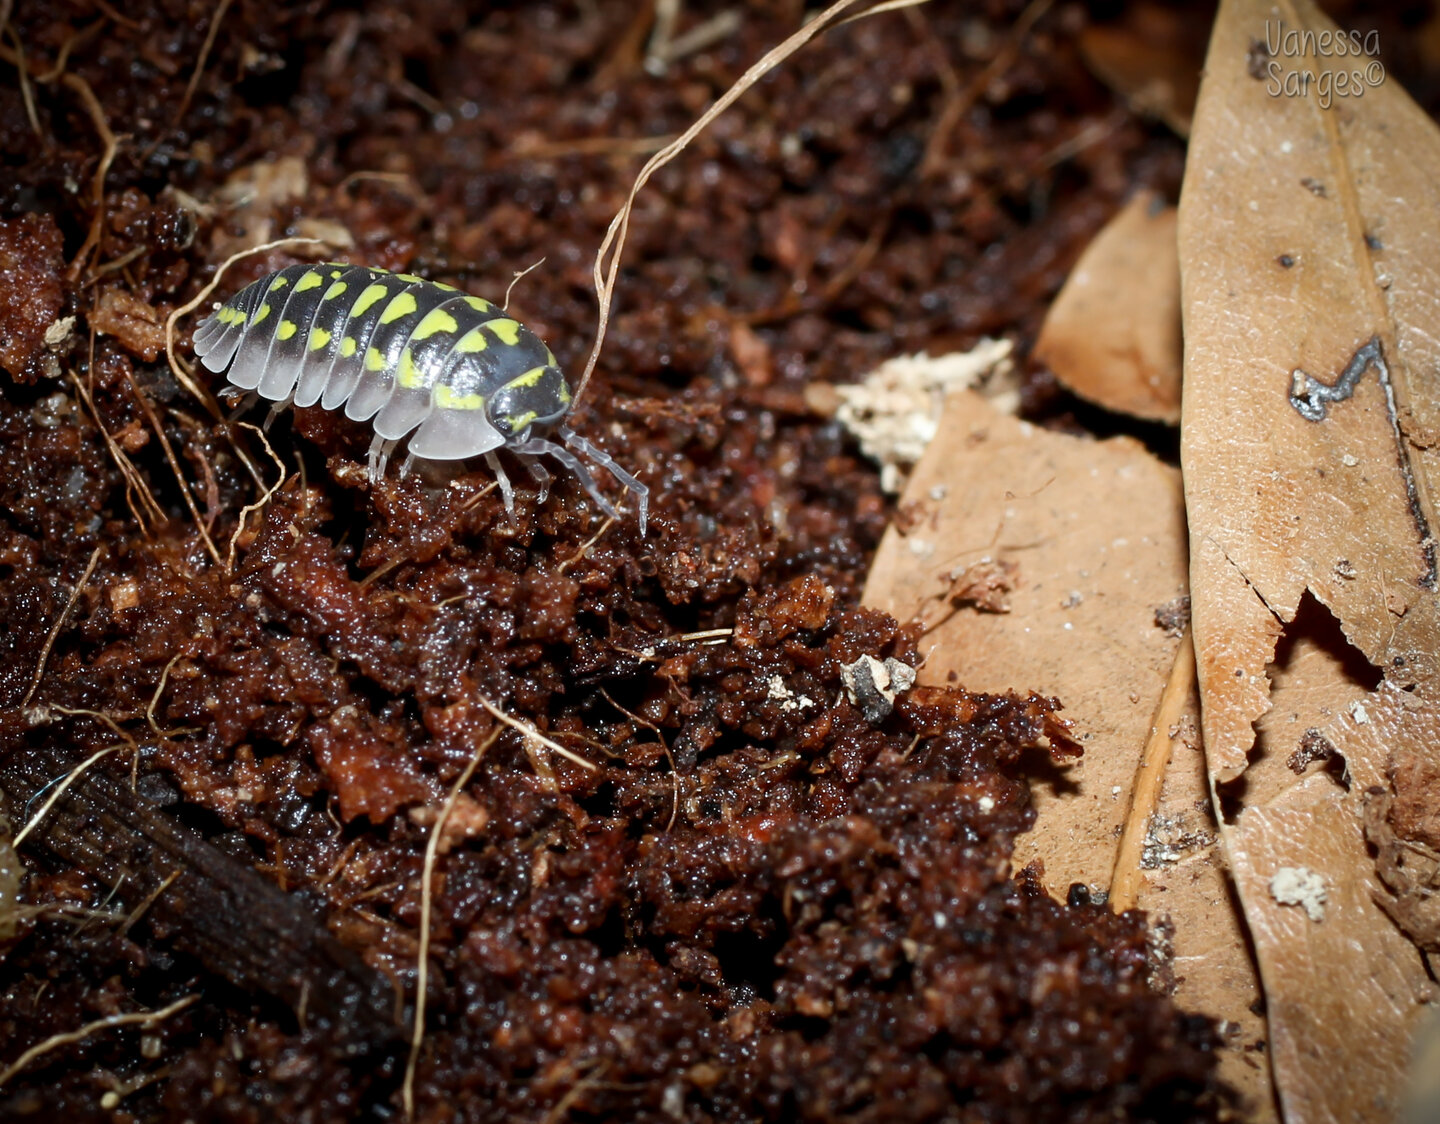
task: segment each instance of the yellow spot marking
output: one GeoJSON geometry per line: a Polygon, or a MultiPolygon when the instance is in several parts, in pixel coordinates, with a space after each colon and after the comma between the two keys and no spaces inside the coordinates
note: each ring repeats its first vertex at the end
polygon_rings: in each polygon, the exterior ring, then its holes
{"type": "Polygon", "coordinates": [[[457,291],[455,286],[440,282],[429,282],[435,287],[442,290],[452,292],[457,291]]]}
{"type": "Polygon", "coordinates": [[[513,415],[507,418],[512,431],[517,433],[522,430],[537,418],[538,414],[534,411],[529,411],[519,415],[513,415]]]}
{"type": "Polygon", "coordinates": [[[319,351],[324,349],[329,343],[332,337],[331,332],[322,328],[313,328],[310,336],[309,347],[310,351],[319,351]]]}
{"type": "Polygon", "coordinates": [[[284,341],[293,337],[296,333],[298,329],[298,325],[294,322],[289,320],[282,320],[277,330],[277,336],[279,340],[284,341]]]}
{"type": "Polygon", "coordinates": [[[318,287],[323,284],[324,278],[320,272],[312,270],[308,272],[297,281],[294,292],[299,293],[318,287]]]}
{"type": "Polygon", "coordinates": [[[407,346],[401,353],[397,382],[399,386],[407,388],[423,388],[425,384],[422,374],[415,364],[411,349],[407,346]]]}
{"type": "Polygon", "coordinates": [[[519,322],[508,318],[499,318],[486,322],[483,327],[493,332],[504,344],[515,346],[518,342],[521,326],[519,322]]]}
{"type": "Polygon", "coordinates": [[[332,280],[337,279],[341,276],[343,271],[337,268],[330,271],[329,275],[332,280]]]}
{"type": "Polygon", "coordinates": [[[418,276],[411,274],[402,274],[394,274],[398,279],[408,283],[425,283],[424,279],[418,276]]]}
{"type": "Polygon", "coordinates": [[[346,358],[353,357],[357,349],[357,342],[355,338],[347,336],[343,338],[341,342],[340,353],[341,357],[346,358]]]}
{"type": "Polygon", "coordinates": [[[272,310],[268,302],[263,304],[254,316],[252,324],[259,324],[268,317],[272,310]]]}
{"type": "Polygon", "coordinates": [[[460,354],[471,354],[485,350],[488,345],[480,329],[476,328],[469,331],[458,343],[456,349],[460,354]]]}
{"type": "Polygon", "coordinates": [[[545,367],[535,367],[505,384],[506,389],[521,389],[534,387],[539,383],[546,369],[545,367]]]}
{"type": "Polygon", "coordinates": [[[562,404],[568,406],[572,400],[570,389],[562,378],[558,391],[557,396],[562,404]]]}
{"type": "Polygon", "coordinates": [[[350,311],[350,318],[358,317],[387,295],[388,290],[381,284],[372,284],[365,289],[356,300],[350,311]]]}
{"type": "Polygon", "coordinates": [[[546,346],[546,359],[548,366],[557,367],[558,363],[552,351],[546,346]]]}
{"type": "Polygon", "coordinates": [[[347,283],[340,281],[335,281],[329,287],[323,295],[321,300],[330,300],[338,297],[344,293],[347,288],[347,283]]]}
{"type": "Polygon", "coordinates": [[[440,308],[436,308],[430,311],[420,322],[415,329],[411,338],[415,341],[421,341],[441,332],[452,333],[458,330],[458,324],[452,315],[440,308]]]}
{"type": "Polygon", "coordinates": [[[384,309],[380,317],[380,325],[388,324],[400,318],[414,313],[417,309],[417,304],[414,296],[408,292],[402,292],[393,298],[384,309]]]}
{"type": "Polygon", "coordinates": [[[269,291],[273,292],[284,288],[289,282],[287,278],[281,276],[276,278],[269,287],[269,291]]]}
{"type": "Polygon", "coordinates": [[[386,362],[384,357],[375,347],[368,347],[365,357],[365,367],[367,371],[377,372],[386,369],[386,362]]]}
{"type": "Polygon", "coordinates": [[[449,387],[443,385],[436,388],[435,397],[435,406],[441,409],[464,410],[477,410],[483,408],[485,398],[478,394],[458,394],[449,387]]]}
{"type": "Polygon", "coordinates": [[[491,303],[481,298],[473,296],[467,296],[464,301],[468,306],[476,311],[484,313],[492,311],[494,307],[491,303]]]}

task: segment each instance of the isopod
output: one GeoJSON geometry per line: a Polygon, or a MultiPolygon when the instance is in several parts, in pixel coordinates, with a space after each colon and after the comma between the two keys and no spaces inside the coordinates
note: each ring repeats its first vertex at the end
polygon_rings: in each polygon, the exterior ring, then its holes
{"type": "Polygon", "coordinates": [[[194,334],[195,351],[209,371],[223,372],[236,392],[252,392],[274,403],[271,416],[291,405],[343,409],[347,418],[374,422],[367,469],[371,482],[379,482],[398,444],[409,437],[403,476],[416,458],[446,462],[484,455],[513,513],[514,489],[495,452],[503,448],[520,459],[539,486],[541,503],[548,494],[550,475],[538,458],[552,456],[574,474],[602,510],[613,519],[617,513],[577,454],[590,458],[636,496],[641,535],[647,522],[648,489],[609,455],[563,424],[573,404],[571,390],[550,349],[530,330],[489,301],[413,275],[335,263],[292,266],[270,274],[240,290],[198,326],[194,334]]]}

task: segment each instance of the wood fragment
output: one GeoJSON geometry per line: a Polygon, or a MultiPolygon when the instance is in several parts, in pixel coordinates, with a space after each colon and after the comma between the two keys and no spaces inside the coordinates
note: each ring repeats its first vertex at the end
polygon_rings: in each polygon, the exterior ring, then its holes
{"type": "Polygon", "coordinates": [[[1195,683],[1194,648],[1187,630],[1175,655],[1175,662],[1156,711],[1131,791],[1130,804],[1110,883],[1109,904],[1118,913],[1139,905],[1141,882],[1141,854],[1160,795],[1174,740],[1171,730],[1179,721],[1195,683]]]}
{"type": "MultiPolygon", "coordinates": [[[[28,846],[39,847],[115,889],[117,898],[132,910],[148,903],[148,918],[167,933],[168,942],[244,993],[270,994],[333,1032],[336,1048],[351,1054],[380,1046],[395,1036],[393,986],[329,933],[320,917],[299,899],[278,889],[246,863],[220,850],[106,772],[92,769],[75,780],[31,833],[28,846]]],[[[38,747],[0,760],[0,787],[11,807],[24,807],[58,777],[70,772],[74,763],[57,747],[38,747]]]]}

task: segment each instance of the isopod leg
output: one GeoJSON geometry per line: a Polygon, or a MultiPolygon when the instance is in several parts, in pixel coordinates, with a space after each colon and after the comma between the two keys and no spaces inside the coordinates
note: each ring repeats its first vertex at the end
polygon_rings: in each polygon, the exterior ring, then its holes
{"type": "Polygon", "coordinates": [[[528,471],[539,487],[537,498],[537,504],[544,504],[548,497],[553,477],[538,459],[524,458],[524,462],[528,471]]]}
{"type": "Polygon", "coordinates": [[[492,453],[485,453],[485,459],[495,476],[501,490],[507,513],[514,515],[514,488],[498,458],[492,453]]]}
{"type": "MultiPolygon", "coordinates": [[[[534,438],[519,446],[515,451],[523,455],[539,455],[546,454],[554,457],[572,472],[606,515],[612,518],[618,518],[618,513],[614,506],[603,496],[589,471],[577,457],[563,446],[542,438],[534,438]]],[[[642,518],[644,509],[642,504],[642,518]]]]}
{"type": "Polygon", "coordinates": [[[373,440],[368,452],[367,463],[367,476],[370,483],[375,486],[383,479],[388,462],[390,456],[399,442],[394,440],[387,440],[377,435],[373,440]]]}
{"type": "Polygon", "coordinates": [[[557,433],[569,447],[587,456],[607,470],[615,479],[636,496],[639,530],[642,537],[645,533],[648,511],[648,487],[623,468],[608,454],[577,433],[567,428],[562,428],[557,433]]]}
{"type": "Polygon", "coordinates": [[[220,397],[229,401],[239,400],[238,404],[228,417],[227,422],[234,423],[254,405],[259,399],[259,394],[253,391],[248,392],[237,386],[226,386],[220,393],[220,397]]]}
{"type": "Polygon", "coordinates": [[[267,433],[279,415],[293,404],[293,395],[281,401],[278,401],[273,404],[265,420],[262,424],[262,430],[267,433]]]}

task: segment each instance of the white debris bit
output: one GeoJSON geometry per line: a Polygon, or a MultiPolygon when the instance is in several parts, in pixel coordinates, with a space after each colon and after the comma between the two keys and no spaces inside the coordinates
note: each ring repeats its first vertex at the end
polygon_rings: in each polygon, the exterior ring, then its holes
{"type": "Polygon", "coordinates": [[[776,674],[771,676],[768,681],[767,698],[779,701],[782,710],[789,712],[814,706],[813,700],[804,694],[796,694],[789,689],[780,675],[776,674]]]}
{"type": "Polygon", "coordinates": [[[841,668],[841,679],[850,702],[861,710],[867,722],[877,726],[892,710],[897,696],[910,688],[915,682],[916,672],[913,667],[893,658],[887,658],[883,662],[868,654],[841,668]]]}
{"type": "Polygon", "coordinates": [[[1369,723],[1368,713],[1363,705],[1357,700],[1350,704],[1349,711],[1352,718],[1357,725],[1364,725],[1369,723]]]}
{"type": "Polygon", "coordinates": [[[1301,905],[1312,923],[1324,920],[1327,893],[1325,881],[1321,875],[1302,866],[1280,868],[1272,878],[1269,885],[1271,896],[1281,905],[1301,905]]]}
{"type": "Polygon", "coordinates": [[[881,466],[881,488],[895,495],[903,489],[908,469],[917,462],[937,432],[946,394],[970,387],[993,373],[1003,375],[1011,370],[1011,341],[986,338],[969,351],[932,358],[923,353],[896,357],[882,363],[859,384],[835,387],[841,401],[834,416],[857,438],[865,455],[881,466]]]}

